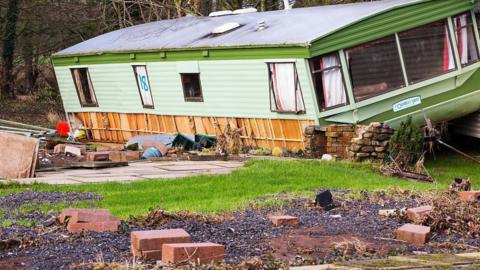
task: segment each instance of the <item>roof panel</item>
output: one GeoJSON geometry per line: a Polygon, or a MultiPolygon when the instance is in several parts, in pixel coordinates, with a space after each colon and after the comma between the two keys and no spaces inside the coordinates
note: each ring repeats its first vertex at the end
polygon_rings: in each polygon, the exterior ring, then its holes
{"type": "Polygon", "coordinates": [[[172,20],[164,20],[130,27],[107,33],[78,44],[59,52],[54,56],[60,56],[90,54],[105,52],[145,51],[150,50],[204,48],[285,45],[308,45],[311,41],[327,35],[352,24],[382,12],[399,7],[429,0],[385,0],[381,1],[334,5],[265,12],[251,13],[218,17],[196,17],[188,16],[172,20]],[[224,24],[232,22],[240,23],[241,27],[233,31],[220,35],[210,35],[213,29],[224,24]],[[257,31],[257,26],[260,21],[265,21],[267,28],[261,31],[257,31]]]}

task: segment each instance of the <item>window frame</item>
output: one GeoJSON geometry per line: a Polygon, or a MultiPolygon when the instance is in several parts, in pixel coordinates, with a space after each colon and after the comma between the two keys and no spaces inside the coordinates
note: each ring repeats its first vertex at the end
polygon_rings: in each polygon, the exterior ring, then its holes
{"type": "Polygon", "coordinates": [[[202,85],[201,83],[200,72],[188,72],[184,73],[180,73],[181,81],[182,85],[182,89],[184,97],[184,101],[187,102],[204,102],[202,85]],[[200,95],[200,97],[188,97],[186,96],[185,85],[185,75],[196,75],[198,79],[198,83],[200,95]]]}
{"type": "Polygon", "coordinates": [[[95,90],[93,86],[93,82],[92,82],[88,67],[71,67],[70,70],[72,77],[73,83],[75,87],[78,99],[81,107],[86,107],[84,108],[93,107],[99,107],[98,101],[95,90]],[[77,84],[74,71],[76,70],[80,70],[82,69],[86,70],[87,77],[87,81],[89,85],[89,88],[91,85],[93,97],[95,102],[90,104],[84,103],[83,103],[81,98],[80,91],[77,84]]]}
{"type": "MultiPolygon", "coordinates": [[[[310,71],[311,78],[314,88],[317,105],[319,109],[320,113],[339,108],[349,106],[350,104],[350,99],[348,94],[347,83],[343,69],[344,68],[341,61],[341,57],[340,52],[336,52],[328,53],[313,57],[308,59],[310,71]],[[317,84],[315,79],[314,81],[314,75],[318,73],[322,73],[327,70],[331,70],[334,69],[339,69],[342,75],[342,81],[345,93],[346,101],[344,104],[340,104],[328,107],[321,107],[318,101],[317,84]],[[330,67],[318,70],[314,70],[312,60],[316,58],[320,58],[331,54],[335,54],[339,62],[339,66],[330,67]]],[[[322,90],[324,90],[322,84],[322,90]]]]}
{"type": "Polygon", "coordinates": [[[382,95],[387,93],[396,91],[402,89],[411,85],[408,80],[408,76],[406,72],[406,67],[404,62],[404,58],[397,32],[390,35],[388,35],[372,40],[359,44],[355,45],[343,50],[344,52],[344,56],[346,60],[347,64],[347,69],[349,73],[350,83],[354,100],[356,102],[360,102],[382,95]],[[390,37],[390,36],[394,37],[395,46],[397,50],[403,83],[405,85],[394,88],[382,91],[362,99],[357,98],[355,94],[355,89],[353,83],[352,75],[351,66],[348,60],[347,53],[348,50],[356,47],[390,37]]]}
{"type": "Polygon", "coordinates": [[[155,102],[154,102],[152,90],[150,80],[149,82],[149,77],[148,70],[146,65],[136,64],[138,65],[132,65],[133,70],[138,91],[143,108],[150,109],[154,109],[155,107],[155,102]],[[149,84],[149,90],[152,102],[152,105],[145,105],[145,103],[143,99],[141,89],[137,78],[138,74],[136,68],[137,67],[145,67],[145,71],[147,76],[148,86],[149,84]]]}
{"type": "MultiPolygon", "coordinates": [[[[454,32],[455,41],[454,45],[456,46],[458,51],[458,31],[459,27],[455,27],[455,24],[454,19],[459,16],[463,15],[467,15],[471,18],[471,22],[472,32],[474,39],[476,52],[477,54],[477,58],[475,61],[469,62],[465,64],[462,64],[461,61],[462,56],[460,55],[459,54],[461,68],[466,67],[477,63],[480,62],[480,56],[479,41],[475,32],[475,28],[479,29],[478,28],[475,24],[476,17],[473,15],[471,10],[464,12],[454,15],[450,16],[452,20],[453,34],[454,32]]],[[[464,28],[468,28],[470,26],[467,24],[464,28]]],[[[456,70],[458,70],[458,67],[456,67],[456,70]]]]}
{"type": "Polygon", "coordinates": [[[292,115],[306,114],[306,110],[303,93],[300,82],[297,69],[296,62],[292,61],[273,61],[269,62],[265,62],[267,67],[267,71],[269,82],[269,101],[270,111],[273,112],[281,114],[294,114],[292,115]],[[296,111],[291,111],[277,110],[278,106],[277,106],[275,98],[273,99],[275,106],[275,108],[272,107],[272,97],[274,97],[274,91],[273,86],[272,73],[270,69],[270,64],[293,64],[294,69],[295,73],[295,80],[294,82],[296,87],[298,85],[300,89],[301,101],[303,105],[304,109],[302,110],[298,110],[297,105],[298,105],[298,101],[296,93],[295,94],[295,107],[296,111]]]}
{"type": "Polygon", "coordinates": [[[407,86],[414,85],[439,77],[443,75],[458,71],[460,68],[458,65],[457,60],[456,49],[454,49],[457,45],[452,35],[450,28],[449,18],[453,18],[453,16],[448,17],[428,23],[416,26],[417,27],[410,28],[403,31],[400,31],[396,33],[398,35],[399,43],[399,50],[401,51],[403,59],[402,63],[404,67],[406,73],[407,79],[407,86]],[[452,69],[445,72],[440,73],[428,78],[423,79],[414,81],[410,81],[408,74],[408,68],[405,62],[405,52],[402,47],[402,40],[400,36],[401,33],[405,32],[424,26],[435,23],[441,21],[445,21],[447,29],[448,29],[447,33],[450,44],[450,49],[451,47],[455,67],[452,69]]]}

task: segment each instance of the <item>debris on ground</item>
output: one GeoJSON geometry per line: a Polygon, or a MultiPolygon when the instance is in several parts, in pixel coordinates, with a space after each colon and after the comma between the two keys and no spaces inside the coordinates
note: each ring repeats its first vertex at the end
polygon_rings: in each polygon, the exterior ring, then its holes
{"type": "Polygon", "coordinates": [[[69,208],[65,208],[62,212],[58,218],[61,224],[66,224],[67,230],[71,233],[75,233],[85,231],[105,232],[110,231],[114,232],[119,230],[117,229],[120,225],[120,219],[114,216],[112,216],[108,209],[91,209],[69,208]]]}
{"type": "Polygon", "coordinates": [[[452,182],[449,188],[450,192],[471,191],[471,183],[470,179],[455,178],[452,182]]]}
{"type": "MultiPolygon", "coordinates": [[[[361,198],[348,196],[348,191],[332,190],[337,207],[328,212],[304,199],[294,199],[281,206],[271,206],[264,208],[252,208],[220,217],[205,216],[186,213],[172,213],[161,210],[153,210],[145,217],[131,217],[128,221],[130,229],[135,231],[175,229],[182,228],[191,236],[192,241],[197,243],[212,242],[225,246],[225,259],[227,264],[220,264],[219,268],[233,269],[239,265],[292,265],[302,265],[316,263],[327,263],[339,260],[349,260],[357,258],[382,258],[391,254],[410,254],[414,251],[431,253],[445,248],[445,242],[457,249],[471,250],[480,245],[479,238],[464,237],[460,234],[453,238],[432,226],[432,238],[426,245],[416,246],[395,239],[395,230],[404,224],[404,218],[400,215],[387,218],[378,218],[379,210],[412,208],[423,204],[422,200],[430,202],[433,198],[416,196],[410,192],[393,192],[391,196],[383,192],[363,192],[361,198]],[[285,226],[275,227],[267,217],[272,213],[280,213],[298,218],[300,223],[297,227],[285,226]]],[[[29,238],[32,244],[10,246],[5,253],[0,253],[0,263],[19,257],[28,268],[49,269],[53,267],[65,269],[80,265],[87,268],[98,261],[98,254],[102,254],[102,262],[106,264],[123,262],[132,260],[129,229],[118,232],[85,232],[81,234],[69,234],[63,226],[52,226],[37,232],[34,228],[23,227],[17,225],[8,230],[0,232],[0,240],[29,238]]],[[[78,199],[94,199],[98,197],[82,193],[59,196],[62,194],[29,192],[0,197],[0,204],[8,209],[14,209],[33,200],[58,202],[67,199],[72,202],[78,199]]],[[[149,260],[140,260],[139,263],[147,269],[155,268],[156,262],[149,260]]],[[[50,218],[49,214],[34,216],[38,224],[50,218]]],[[[424,226],[431,226],[427,221],[436,211],[428,213],[424,226]]],[[[431,204],[434,209],[442,209],[436,204],[431,204]]]]}
{"type": "Polygon", "coordinates": [[[37,139],[9,133],[0,132],[0,144],[2,148],[0,152],[0,178],[12,179],[13,178],[28,178],[34,176],[35,169],[37,162],[39,147],[39,140],[37,139]]]}
{"type": "Polygon", "coordinates": [[[333,208],[333,196],[330,190],[326,190],[317,194],[315,198],[315,203],[316,205],[325,209],[329,209],[333,208]]]}

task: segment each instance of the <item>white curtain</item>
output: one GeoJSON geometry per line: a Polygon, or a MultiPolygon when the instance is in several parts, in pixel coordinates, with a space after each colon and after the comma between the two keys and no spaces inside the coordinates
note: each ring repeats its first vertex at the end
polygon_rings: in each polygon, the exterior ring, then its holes
{"type": "Polygon", "coordinates": [[[273,88],[277,110],[281,111],[290,112],[294,112],[305,111],[304,106],[303,99],[300,86],[294,64],[292,63],[270,63],[270,72],[271,72],[273,88]]]}
{"type": "Polygon", "coordinates": [[[323,90],[325,103],[325,107],[327,108],[347,103],[346,102],[346,93],[341,70],[340,68],[332,68],[340,66],[339,59],[334,55],[331,55],[322,57],[321,62],[321,69],[324,70],[322,74],[323,90]],[[333,69],[327,69],[331,68],[333,69]]]}

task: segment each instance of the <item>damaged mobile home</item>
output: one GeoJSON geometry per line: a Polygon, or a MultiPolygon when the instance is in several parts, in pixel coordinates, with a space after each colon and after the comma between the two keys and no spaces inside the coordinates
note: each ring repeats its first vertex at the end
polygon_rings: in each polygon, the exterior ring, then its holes
{"type": "Polygon", "coordinates": [[[208,17],[189,16],[173,20],[166,20],[130,27],[105,34],[68,48],[54,55],[53,62],[65,108],[70,121],[81,121],[92,140],[123,142],[138,134],[175,133],[215,135],[228,124],[242,129],[244,143],[265,147],[279,146],[304,148],[303,131],[309,125],[327,125],[333,123],[368,123],[381,120],[394,126],[407,115],[412,115],[415,120],[422,121],[424,114],[434,121],[449,120],[480,110],[479,32],[480,14],[475,12],[476,0],[385,0],[371,2],[303,8],[258,13],[253,9],[212,14],[208,17]]]}

